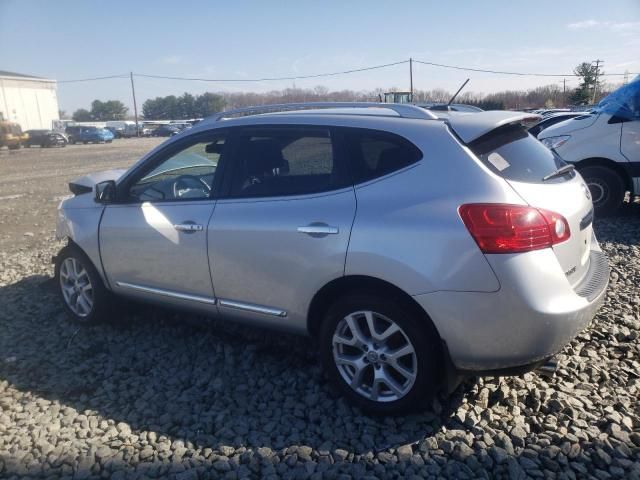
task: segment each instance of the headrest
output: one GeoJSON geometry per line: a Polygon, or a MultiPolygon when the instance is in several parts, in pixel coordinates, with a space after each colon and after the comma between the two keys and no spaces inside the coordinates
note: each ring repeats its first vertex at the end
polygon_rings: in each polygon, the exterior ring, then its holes
{"type": "Polygon", "coordinates": [[[280,173],[288,173],[288,162],[283,158],[281,149],[277,143],[272,139],[261,139],[248,142],[241,152],[241,156],[245,161],[246,168],[249,175],[261,175],[265,173],[269,173],[273,174],[274,170],[278,169],[280,173]]]}

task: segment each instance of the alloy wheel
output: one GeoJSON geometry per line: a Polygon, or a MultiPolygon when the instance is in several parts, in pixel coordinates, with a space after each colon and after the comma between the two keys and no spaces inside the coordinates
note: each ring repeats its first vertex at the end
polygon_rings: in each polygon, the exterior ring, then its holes
{"type": "Polygon", "coordinates": [[[59,274],[61,290],[65,301],[70,310],[76,315],[83,318],[88,316],[91,312],[93,308],[93,289],[89,275],[87,271],[77,259],[70,257],[64,260],[60,266],[59,274]]]}
{"type": "Polygon", "coordinates": [[[332,341],[334,362],[343,380],[356,392],[367,399],[376,402],[392,402],[403,398],[413,387],[417,374],[417,356],[414,347],[409,338],[399,325],[389,318],[379,313],[367,310],[351,313],[338,322],[332,341]]]}

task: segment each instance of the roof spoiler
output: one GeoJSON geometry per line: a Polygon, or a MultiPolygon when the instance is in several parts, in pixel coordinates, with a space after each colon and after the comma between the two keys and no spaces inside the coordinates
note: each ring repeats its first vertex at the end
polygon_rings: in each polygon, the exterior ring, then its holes
{"type": "Polygon", "coordinates": [[[501,111],[486,111],[482,112],[465,113],[461,112],[451,112],[446,118],[447,122],[455,133],[467,144],[500,127],[511,124],[526,123],[540,120],[542,118],[540,115],[523,112],[501,111]]]}

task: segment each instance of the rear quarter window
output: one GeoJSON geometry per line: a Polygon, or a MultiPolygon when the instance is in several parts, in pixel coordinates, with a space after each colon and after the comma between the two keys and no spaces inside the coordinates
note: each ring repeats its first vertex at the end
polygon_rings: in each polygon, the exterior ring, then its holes
{"type": "Polygon", "coordinates": [[[386,132],[362,129],[348,129],[346,133],[347,146],[349,153],[351,172],[355,184],[360,183],[380,177],[413,164],[422,159],[422,152],[412,143],[406,139],[397,135],[386,132]]]}
{"type": "MultiPolygon", "coordinates": [[[[520,125],[508,125],[494,130],[474,141],[469,144],[470,149],[490,170],[507,180],[529,183],[542,183],[543,178],[566,164],[562,159],[543,145],[531,135],[520,125]]],[[[566,175],[548,180],[544,183],[560,183],[572,177],[576,174],[572,172],[566,175]]]]}

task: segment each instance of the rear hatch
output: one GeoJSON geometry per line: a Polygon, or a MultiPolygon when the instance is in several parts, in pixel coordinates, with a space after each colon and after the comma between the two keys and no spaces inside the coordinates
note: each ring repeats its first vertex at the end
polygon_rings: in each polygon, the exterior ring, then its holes
{"type": "Polygon", "coordinates": [[[570,228],[570,235],[568,239],[552,247],[558,261],[572,286],[576,286],[588,272],[592,238],[593,207],[588,190],[581,176],[574,170],[542,180],[568,165],[533,137],[519,123],[511,123],[494,129],[467,144],[478,158],[492,171],[506,180],[522,199],[532,207],[549,210],[565,217],[570,228]]]}

